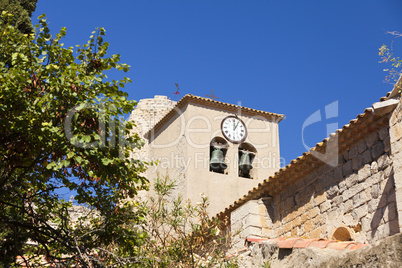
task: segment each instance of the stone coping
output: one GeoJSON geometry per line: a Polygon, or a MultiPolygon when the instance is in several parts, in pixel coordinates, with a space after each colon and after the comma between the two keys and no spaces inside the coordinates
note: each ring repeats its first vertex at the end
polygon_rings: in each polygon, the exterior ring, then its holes
{"type": "Polygon", "coordinates": [[[253,243],[264,244],[262,243],[271,244],[276,244],[281,249],[307,248],[333,249],[336,250],[354,250],[370,245],[368,244],[363,244],[358,242],[352,241],[340,241],[320,239],[316,238],[312,239],[308,239],[300,237],[296,238],[276,238],[272,239],[256,238],[247,238],[245,241],[245,246],[249,246],[253,243]]]}

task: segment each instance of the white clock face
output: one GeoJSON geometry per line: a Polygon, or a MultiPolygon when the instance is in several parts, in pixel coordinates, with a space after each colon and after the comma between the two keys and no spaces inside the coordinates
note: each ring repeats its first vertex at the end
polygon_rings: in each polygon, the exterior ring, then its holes
{"type": "Polygon", "coordinates": [[[235,143],[239,143],[245,140],[245,139],[247,135],[247,131],[245,125],[242,120],[236,117],[232,116],[228,116],[223,120],[221,125],[222,133],[228,140],[235,143]]]}

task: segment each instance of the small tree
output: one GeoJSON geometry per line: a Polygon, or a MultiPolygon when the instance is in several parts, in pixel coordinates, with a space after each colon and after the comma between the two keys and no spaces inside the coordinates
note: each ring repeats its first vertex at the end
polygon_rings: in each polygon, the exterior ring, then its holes
{"type": "Polygon", "coordinates": [[[101,266],[114,265],[119,266],[136,261],[138,246],[142,245],[142,234],[135,228],[130,228],[125,222],[140,222],[144,215],[125,199],[135,196],[138,190],[146,188],[146,179],[140,175],[145,171],[146,163],[128,157],[130,150],[141,145],[138,135],[127,136],[132,124],[122,119],[122,115],[131,112],[137,102],[127,100],[127,94],[120,89],[131,79],[108,80],[105,72],[111,70],[128,71],[129,65],[119,63],[119,55],[107,55],[108,43],[103,41],[105,30],[101,28],[93,32],[87,44],[81,46],[65,48],[60,40],[67,34],[65,28],[52,37],[43,14],[35,28],[35,34],[23,34],[14,27],[14,17],[4,11],[0,23],[0,242],[0,260],[6,268],[12,264],[31,266],[35,263],[57,263],[63,266],[101,266]],[[71,203],[64,201],[61,194],[70,190],[75,193],[75,202],[86,205],[90,213],[79,218],[78,224],[72,225],[70,219],[71,203]]]}
{"type": "Polygon", "coordinates": [[[217,219],[212,219],[208,216],[207,209],[209,204],[208,199],[205,195],[201,195],[201,201],[194,205],[189,201],[185,201],[179,196],[175,199],[170,195],[176,184],[166,176],[162,178],[158,178],[154,184],[154,194],[149,197],[148,201],[143,202],[140,209],[146,211],[147,219],[142,223],[141,227],[147,235],[145,244],[141,249],[140,255],[142,258],[141,267],[237,267],[235,259],[224,261],[224,257],[227,249],[231,246],[230,241],[230,234],[221,232],[223,223],[217,219]]]}
{"type": "MultiPolygon", "coordinates": [[[[393,46],[393,40],[390,47],[383,45],[379,48],[379,55],[381,59],[380,63],[384,63],[389,65],[389,67],[384,69],[383,70],[388,73],[385,78],[385,82],[393,84],[396,83],[401,76],[402,74],[402,59],[399,57],[394,55],[393,46]]],[[[400,37],[402,37],[402,33],[400,33],[396,31],[392,32],[386,32],[389,34],[393,35],[394,39],[400,37]]]]}

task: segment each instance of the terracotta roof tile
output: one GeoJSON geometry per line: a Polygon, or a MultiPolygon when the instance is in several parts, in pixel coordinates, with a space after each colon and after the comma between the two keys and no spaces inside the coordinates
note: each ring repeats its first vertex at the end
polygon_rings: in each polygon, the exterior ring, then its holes
{"type": "Polygon", "coordinates": [[[312,248],[322,248],[322,249],[327,247],[330,243],[336,243],[336,241],[326,240],[319,240],[321,241],[316,241],[310,244],[309,247],[312,248]]]}
{"type": "Polygon", "coordinates": [[[300,238],[287,238],[289,239],[281,240],[278,242],[278,247],[281,248],[289,248],[287,249],[293,248],[293,247],[296,243],[297,242],[302,239],[300,238]]]}
{"type": "Polygon", "coordinates": [[[295,245],[294,244],[294,248],[305,248],[309,246],[312,242],[320,240],[318,239],[303,239],[298,241],[297,241],[295,245]]]}
{"type": "Polygon", "coordinates": [[[355,250],[369,245],[367,244],[355,244],[357,245],[353,245],[348,248],[350,250],[355,250]]]}

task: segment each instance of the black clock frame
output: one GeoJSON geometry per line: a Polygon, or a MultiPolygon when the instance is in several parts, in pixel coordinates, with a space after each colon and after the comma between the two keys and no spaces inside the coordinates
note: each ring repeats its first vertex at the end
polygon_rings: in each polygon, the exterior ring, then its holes
{"type": "Polygon", "coordinates": [[[245,124],[240,118],[236,116],[231,115],[226,117],[221,121],[221,131],[223,135],[226,139],[232,143],[237,144],[244,142],[244,141],[247,137],[248,134],[247,129],[245,124]],[[223,130],[223,124],[225,121],[226,120],[230,118],[234,118],[240,121],[241,124],[243,124],[245,130],[245,134],[243,138],[240,140],[238,141],[230,139],[232,138],[227,137],[223,130]]]}

